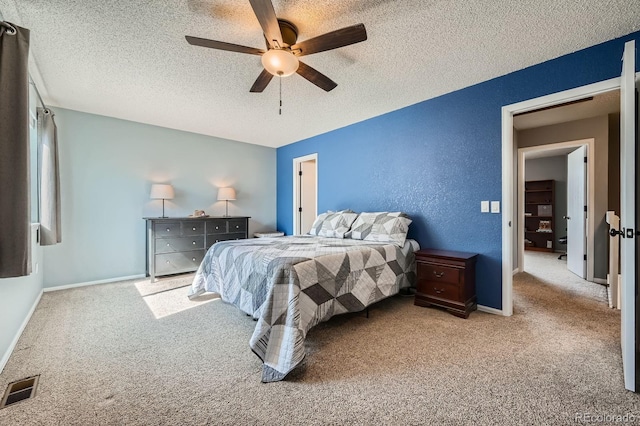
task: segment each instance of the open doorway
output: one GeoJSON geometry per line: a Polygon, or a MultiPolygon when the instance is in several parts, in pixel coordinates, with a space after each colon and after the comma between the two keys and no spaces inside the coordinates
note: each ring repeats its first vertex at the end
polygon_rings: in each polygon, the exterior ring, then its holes
{"type": "Polygon", "coordinates": [[[525,250],[566,252],[566,257],[559,255],[558,260],[564,260],[568,269],[580,278],[607,285],[609,250],[609,239],[606,215],[609,210],[619,211],[619,205],[611,194],[619,193],[619,134],[615,130],[619,129],[620,94],[618,89],[553,106],[518,114],[513,117],[514,143],[518,156],[514,171],[517,177],[517,213],[514,218],[517,227],[514,263],[518,272],[527,269],[525,250]],[[551,189],[542,193],[536,191],[536,184],[545,184],[551,189]],[[527,185],[532,186],[530,191],[526,190],[527,185]]]}
{"type": "MultiPolygon", "coordinates": [[[[640,369],[635,368],[639,363],[638,348],[636,332],[640,319],[636,305],[640,301],[638,297],[637,272],[638,259],[636,246],[638,242],[636,224],[638,216],[636,206],[636,192],[638,177],[636,165],[638,159],[636,134],[638,119],[637,97],[640,79],[640,73],[635,73],[635,41],[625,42],[621,75],[615,78],[509,105],[503,106],[502,111],[502,198],[503,204],[502,227],[502,315],[509,316],[513,314],[513,280],[515,244],[517,233],[514,229],[514,221],[517,221],[517,195],[514,174],[517,170],[517,146],[513,123],[514,115],[570,103],[616,90],[620,90],[619,139],[619,188],[609,193],[619,197],[620,211],[619,229],[611,229],[610,234],[613,239],[619,239],[620,257],[620,285],[621,297],[620,320],[620,334],[622,362],[625,389],[636,391],[636,382],[640,382],[640,369]]],[[[604,164],[608,164],[608,156],[605,156],[604,164]]]]}
{"type": "MultiPolygon", "coordinates": [[[[503,107],[503,235],[503,287],[502,314],[508,316],[513,314],[513,273],[519,271],[525,263],[519,257],[519,236],[524,234],[524,228],[519,227],[519,210],[518,177],[519,169],[518,158],[518,149],[590,139],[596,140],[593,152],[596,157],[593,189],[604,183],[605,191],[595,192],[593,232],[594,240],[594,262],[598,259],[604,262],[604,273],[602,277],[606,280],[608,244],[607,235],[608,226],[604,220],[608,201],[608,193],[609,171],[613,176],[614,170],[609,168],[607,129],[601,138],[589,131],[585,120],[598,115],[605,117],[599,121],[609,121],[609,112],[585,112],[599,102],[593,100],[600,95],[610,96],[612,91],[619,91],[620,79],[612,79],[503,107]],[[547,134],[532,142],[523,132],[540,136],[543,131],[547,134]],[[518,128],[514,127],[514,123],[517,119],[521,121],[518,128]],[[599,203],[604,205],[602,213],[598,209],[599,203]],[[604,253],[604,259],[598,257],[596,253],[604,253]],[[570,123],[563,130],[562,123],[570,123]],[[599,139],[605,140],[605,143],[598,143],[599,139]],[[568,112],[574,115],[567,115],[563,112],[568,112]]],[[[599,278],[601,271],[594,266],[595,278],[599,278]]],[[[618,124],[613,122],[604,129],[614,128],[618,124]]],[[[612,152],[612,158],[619,154],[612,152]]]]}
{"type": "Polygon", "coordinates": [[[312,154],[306,156],[295,158],[293,168],[294,172],[293,181],[294,195],[293,193],[294,207],[293,217],[294,219],[294,235],[300,235],[307,234],[311,228],[317,215],[317,206],[318,158],[317,154],[312,154]]]}
{"type": "MultiPolygon", "coordinates": [[[[525,253],[532,251],[556,253],[556,259],[576,275],[589,281],[594,281],[594,264],[607,263],[607,253],[598,253],[604,259],[595,259],[595,220],[588,220],[594,217],[595,205],[595,138],[518,148],[518,202],[516,252],[515,262],[518,271],[529,270],[525,253]]],[[[607,236],[603,236],[605,245],[607,236]]]]}

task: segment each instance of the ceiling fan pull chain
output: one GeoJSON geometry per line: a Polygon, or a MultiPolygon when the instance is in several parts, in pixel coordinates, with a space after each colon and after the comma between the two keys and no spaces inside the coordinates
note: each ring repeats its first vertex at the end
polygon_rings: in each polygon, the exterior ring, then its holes
{"type": "MultiPolygon", "coordinates": [[[[282,75],[280,75],[279,78],[279,115],[281,115],[282,109],[282,75]]],[[[281,74],[282,74],[282,72],[278,73],[281,74]]]]}

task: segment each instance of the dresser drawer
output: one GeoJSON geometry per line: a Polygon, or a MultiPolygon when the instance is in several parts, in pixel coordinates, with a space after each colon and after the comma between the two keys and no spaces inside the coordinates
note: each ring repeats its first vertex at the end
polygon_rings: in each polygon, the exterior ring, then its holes
{"type": "Polygon", "coordinates": [[[246,221],[241,219],[239,220],[229,220],[228,223],[229,226],[228,231],[230,233],[245,233],[247,230],[246,221]]]}
{"type": "Polygon", "coordinates": [[[154,224],[154,234],[156,238],[163,237],[170,237],[174,236],[176,237],[181,235],[181,226],[180,222],[163,222],[154,224]]]}
{"type": "Polygon", "coordinates": [[[455,301],[459,301],[460,297],[458,285],[444,282],[440,282],[424,280],[418,280],[416,292],[441,299],[455,301]]]}
{"type": "Polygon", "coordinates": [[[187,251],[199,249],[203,249],[205,245],[204,243],[205,239],[204,236],[194,236],[190,237],[166,238],[159,238],[155,240],[155,251],[157,254],[166,253],[187,251]]]}
{"type": "Polygon", "coordinates": [[[199,235],[204,235],[205,226],[204,222],[196,221],[185,221],[182,225],[182,236],[199,235]]]}
{"type": "Polygon", "coordinates": [[[156,275],[162,275],[187,271],[196,270],[199,266],[205,254],[204,250],[196,250],[187,252],[175,253],[157,254],[155,259],[156,275]]]}
{"type": "Polygon", "coordinates": [[[423,279],[436,282],[458,284],[460,280],[460,269],[452,267],[417,262],[418,276],[423,279]]]}
{"type": "Polygon", "coordinates": [[[227,232],[227,221],[225,220],[214,220],[212,221],[207,221],[206,224],[206,233],[209,234],[222,234],[227,232]]]}
{"type": "Polygon", "coordinates": [[[246,235],[243,233],[230,233],[232,234],[212,235],[207,235],[207,242],[206,247],[207,251],[213,244],[223,241],[234,240],[245,239],[246,235]]]}

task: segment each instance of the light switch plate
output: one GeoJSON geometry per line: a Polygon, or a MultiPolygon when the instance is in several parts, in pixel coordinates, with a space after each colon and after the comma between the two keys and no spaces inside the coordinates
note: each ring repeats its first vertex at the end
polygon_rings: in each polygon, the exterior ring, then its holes
{"type": "Polygon", "coordinates": [[[491,213],[500,213],[500,202],[498,201],[491,201],[491,213]]]}
{"type": "Polygon", "coordinates": [[[489,208],[489,201],[481,201],[481,213],[487,213],[490,211],[489,208]]]}

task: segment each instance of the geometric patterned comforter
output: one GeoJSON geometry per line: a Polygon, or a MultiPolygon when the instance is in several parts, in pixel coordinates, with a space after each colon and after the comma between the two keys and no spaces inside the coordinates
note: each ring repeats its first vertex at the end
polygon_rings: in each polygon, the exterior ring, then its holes
{"type": "Polygon", "coordinates": [[[399,289],[413,285],[415,281],[415,251],[419,249],[417,242],[407,239],[403,248],[387,243],[309,236],[275,237],[218,242],[209,249],[194,278],[188,297],[194,297],[207,291],[220,294],[221,299],[234,305],[258,321],[250,341],[250,347],[263,362],[262,382],[280,381],[302,361],[305,355],[304,343],[307,332],[314,326],[338,314],[361,311],[371,304],[398,293],[399,289]]]}

